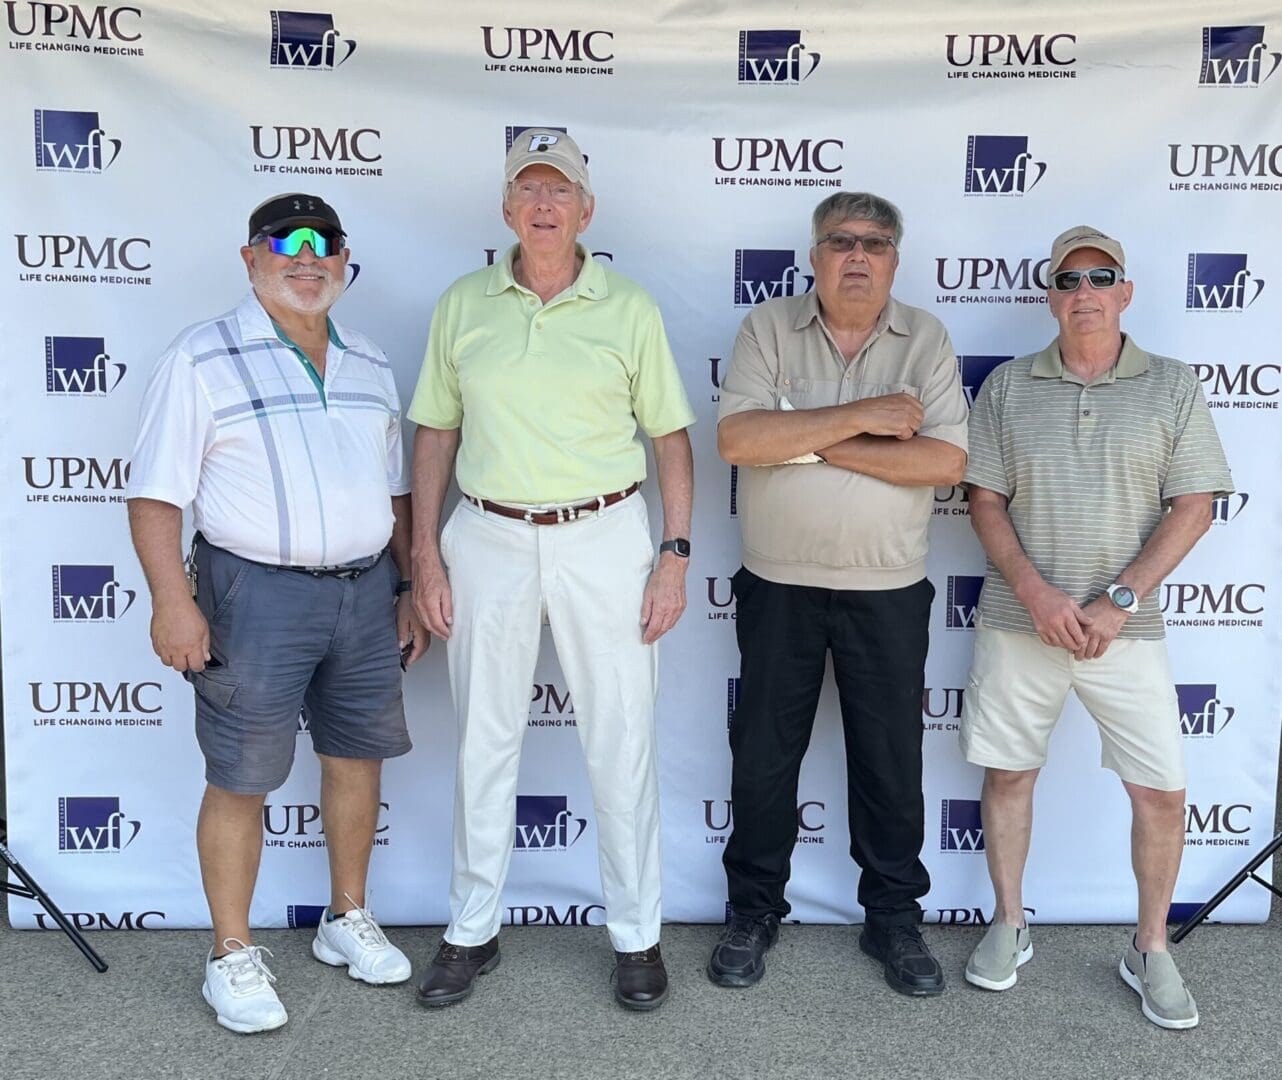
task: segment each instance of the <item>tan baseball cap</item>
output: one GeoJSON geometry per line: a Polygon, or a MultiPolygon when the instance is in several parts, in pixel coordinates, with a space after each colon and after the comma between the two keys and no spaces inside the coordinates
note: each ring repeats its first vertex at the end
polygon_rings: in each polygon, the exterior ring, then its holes
{"type": "Polygon", "coordinates": [[[580,185],[588,197],[592,195],[585,158],[574,140],[566,133],[546,128],[528,128],[517,134],[505,160],[504,187],[511,183],[523,169],[532,165],[543,164],[553,167],[571,181],[580,185]]]}
{"type": "Polygon", "coordinates": [[[1069,254],[1076,250],[1084,248],[1094,248],[1107,254],[1121,269],[1125,270],[1125,258],[1123,249],[1120,243],[1092,226],[1078,225],[1063,232],[1053,242],[1048,273],[1055,273],[1069,254]]]}

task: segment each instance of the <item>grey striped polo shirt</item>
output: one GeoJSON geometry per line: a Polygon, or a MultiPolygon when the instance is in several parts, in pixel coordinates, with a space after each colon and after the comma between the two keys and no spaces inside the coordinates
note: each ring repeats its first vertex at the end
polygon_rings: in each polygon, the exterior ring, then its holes
{"type": "MultiPolygon", "coordinates": [[[[964,482],[1008,496],[1008,512],[1024,550],[1043,578],[1082,605],[1098,597],[1136,557],[1161,520],[1167,500],[1183,494],[1232,492],[1232,476],[1197,378],[1185,363],[1145,352],[1127,335],[1115,367],[1088,384],[1062,366],[1058,338],[1040,353],[1003,363],[984,381],[971,414],[969,456],[964,482]]],[[[990,560],[979,608],[984,626],[1034,634],[1033,620],[990,560]]],[[[1156,591],[1142,598],[1139,611],[1124,623],[1120,638],[1162,639],[1165,628],[1156,591]]]]}

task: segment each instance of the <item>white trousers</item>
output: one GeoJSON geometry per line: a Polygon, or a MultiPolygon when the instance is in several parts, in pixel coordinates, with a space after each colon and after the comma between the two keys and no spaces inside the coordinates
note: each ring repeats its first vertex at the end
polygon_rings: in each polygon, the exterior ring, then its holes
{"type": "Polygon", "coordinates": [[[660,828],[654,716],[658,648],[642,643],[641,603],[654,555],[645,502],[637,493],[605,509],[564,524],[537,526],[486,512],[462,498],[442,531],[441,548],[452,588],[454,619],[447,648],[450,683],[459,722],[459,747],[454,815],[450,921],[444,939],[462,947],[487,943],[500,930],[502,891],[514,843],[519,755],[526,727],[543,620],[546,615],[571,697],[593,793],[606,924],[616,951],[640,951],[658,943],[660,931],[660,828]]]}

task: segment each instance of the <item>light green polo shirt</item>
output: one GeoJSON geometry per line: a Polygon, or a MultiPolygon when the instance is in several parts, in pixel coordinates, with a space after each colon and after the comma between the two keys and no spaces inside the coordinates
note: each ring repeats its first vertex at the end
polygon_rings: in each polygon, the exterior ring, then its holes
{"type": "Polygon", "coordinates": [[[695,419],[667,340],[658,306],[640,286],[603,266],[580,248],[584,266],[573,284],[546,304],[514,280],[511,265],[519,247],[514,246],[494,265],[461,277],[442,296],[433,315],[425,359],[407,416],[418,424],[444,430],[463,428],[455,467],[458,485],[469,496],[522,505],[568,504],[625,489],[646,476],[646,457],[639,430],[654,438],[691,426],[695,419]]]}
{"type": "MultiPolygon", "coordinates": [[[[1234,484],[1198,379],[1185,363],[1145,352],[1127,335],[1115,367],[1087,384],[1063,366],[1057,338],[1042,352],[1007,362],[994,370],[983,383],[970,418],[970,454],[964,482],[1008,496],[1008,512],[1024,551],[1044,579],[1083,605],[1099,597],[1134,560],[1161,520],[1171,498],[1189,493],[1230,494],[1234,484]]],[[[1000,629],[1036,633],[1031,617],[990,560],[978,610],[982,624],[1000,629]]],[[[1119,637],[1161,640],[1165,630],[1157,590],[1142,598],[1139,611],[1126,620],[1119,637]]]]}

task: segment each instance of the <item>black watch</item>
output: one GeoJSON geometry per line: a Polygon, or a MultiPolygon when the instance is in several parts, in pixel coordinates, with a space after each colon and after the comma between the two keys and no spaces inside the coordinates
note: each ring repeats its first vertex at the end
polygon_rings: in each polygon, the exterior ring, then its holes
{"type": "Polygon", "coordinates": [[[664,541],[660,544],[659,549],[660,555],[664,552],[671,552],[681,558],[689,559],[691,552],[691,548],[690,541],[685,538],[675,538],[673,539],[664,541]]]}
{"type": "Polygon", "coordinates": [[[413,586],[412,580],[408,579],[403,579],[398,582],[395,592],[397,596],[411,591],[413,586]]]}

